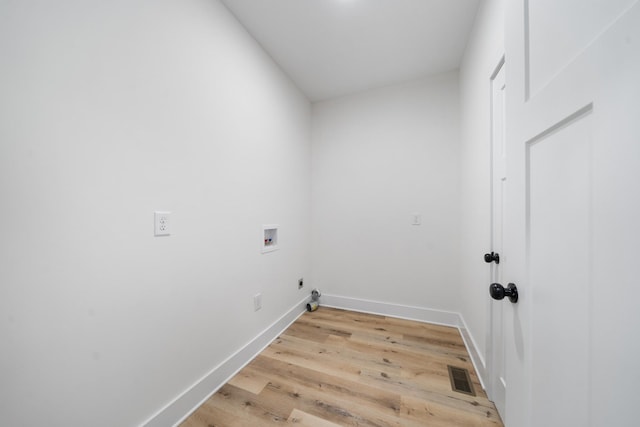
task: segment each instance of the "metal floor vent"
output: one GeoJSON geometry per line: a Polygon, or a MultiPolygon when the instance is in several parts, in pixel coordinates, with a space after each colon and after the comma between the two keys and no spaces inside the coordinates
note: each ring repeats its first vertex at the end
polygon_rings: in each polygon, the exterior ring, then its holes
{"type": "Polygon", "coordinates": [[[467,369],[455,367],[448,365],[449,376],[451,382],[452,390],[458,392],[474,396],[476,395],[467,369]]]}

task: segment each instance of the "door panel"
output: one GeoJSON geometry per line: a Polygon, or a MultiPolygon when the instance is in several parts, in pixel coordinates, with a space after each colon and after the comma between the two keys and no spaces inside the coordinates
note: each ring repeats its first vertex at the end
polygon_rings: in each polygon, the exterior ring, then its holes
{"type": "Polygon", "coordinates": [[[589,344],[589,313],[591,235],[590,231],[591,157],[591,138],[590,115],[586,113],[554,131],[532,141],[527,145],[528,171],[527,211],[528,260],[531,273],[529,277],[529,296],[531,300],[531,368],[533,372],[531,405],[544,411],[532,410],[532,426],[544,426],[552,419],[559,425],[587,425],[589,378],[588,360],[589,344]],[[551,390],[563,389],[561,400],[551,390]],[[568,362],[558,364],[558,359],[568,362]]]}
{"type": "MultiPolygon", "coordinates": [[[[502,275],[519,286],[520,301],[505,309],[505,340],[507,371],[506,422],[507,427],[561,427],[636,426],[640,395],[636,390],[640,379],[640,340],[636,339],[640,324],[640,305],[634,297],[640,284],[637,264],[640,259],[640,40],[640,3],[619,1],[584,0],[575,6],[575,13],[562,13],[563,2],[535,2],[533,15],[527,0],[506,2],[507,110],[507,197],[505,253],[510,255],[502,275]],[[578,32],[584,42],[576,43],[557,60],[541,51],[529,52],[529,40],[547,31],[559,38],[578,32]],[[529,79],[542,69],[551,70],[529,97],[529,79]],[[601,21],[595,25],[584,23],[591,19],[580,12],[600,8],[601,21]]],[[[557,48],[550,37],[545,46],[551,51],[557,48]]]]}
{"type": "Polygon", "coordinates": [[[548,83],[582,51],[608,26],[624,11],[632,4],[635,0],[606,0],[594,1],[572,0],[537,0],[527,1],[525,12],[528,25],[525,29],[529,52],[531,94],[537,93],[548,83]],[[567,22],[574,22],[570,27],[567,22]],[[576,14],[580,20],[575,21],[576,14]]]}

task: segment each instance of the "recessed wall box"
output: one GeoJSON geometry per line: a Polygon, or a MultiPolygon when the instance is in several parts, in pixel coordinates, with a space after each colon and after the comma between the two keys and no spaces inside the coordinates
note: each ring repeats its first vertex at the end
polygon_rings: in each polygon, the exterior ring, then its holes
{"type": "Polygon", "coordinates": [[[278,244],[278,232],[279,226],[272,224],[270,225],[263,225],[262,248],[262,253],[270,252],[279,249],[278,244]]]}

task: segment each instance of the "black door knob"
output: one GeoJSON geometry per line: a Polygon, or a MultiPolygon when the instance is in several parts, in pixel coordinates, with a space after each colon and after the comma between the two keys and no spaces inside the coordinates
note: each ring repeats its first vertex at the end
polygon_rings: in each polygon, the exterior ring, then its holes
{"type": "Polygon", "coordinates": [[[498,300],[502,300],[506,295],[512,303],[516,303],[518,300],[518,293],[516,285],[512,283],[508,284],[507,288],[504,288],[501,284],[497,283],[490,284],[490,294],[492,298],[498,300]]]}
{"type": "Polygon", "coordinates": [[[500,260],[499,254],[497,253],[492,252],[484,255],[484,261],[487,263],[496,262],[494,263],[499,264],[500,260]]]}

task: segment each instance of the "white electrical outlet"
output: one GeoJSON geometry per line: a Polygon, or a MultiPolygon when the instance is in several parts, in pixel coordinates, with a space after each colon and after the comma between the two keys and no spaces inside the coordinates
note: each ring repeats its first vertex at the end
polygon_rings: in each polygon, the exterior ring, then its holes
{"type": "Polygon", "coordinates": [[[254,311],[257,311],[261,309],[262,305],[262,297],[261,293],[257,293],[259,294],[254,295],[254,311]]]}
{"type": "Polygon", "coordinates": [[[170,236],[170,216],[171,212],[161,211],[155,211],[154,214],[154,236],[170,236]]]}
{"type": "Polygon", "coordinates": [[[412,225],[421,225],[421,214],[419,213],[412,213],[411,215],[412,225]]]}

